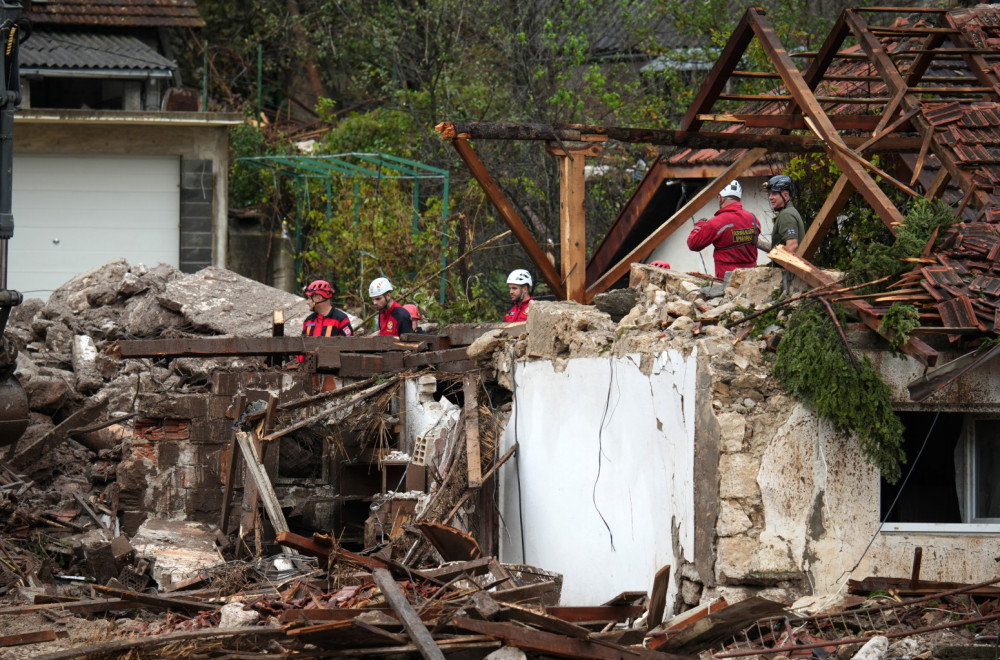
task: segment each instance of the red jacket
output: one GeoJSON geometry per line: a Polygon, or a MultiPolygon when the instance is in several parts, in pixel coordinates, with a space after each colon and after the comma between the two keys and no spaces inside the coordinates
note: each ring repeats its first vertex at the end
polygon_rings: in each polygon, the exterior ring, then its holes
{"type": "Polygon", "coordinates": [[[410,313],[394,300],[393,300],[387,308],[380,311],[379,316],[379,336],[397,336],[413,332],[412,321],[410,313]]]}
{"type": "Polygon", "coordinates": [[[688,246],[693,251],[699,251],[711,244],[714,248],[715,276],[722,279],[726,272],[741,268],[751,268],[757,265],[757,252],[756,241],[761,230],[760,225],[755,216],[743,208],[741,202],[732,202],[717,211],[711,219],[698,222],[686,241],[688,246]]]}
{"type": "Polygon", "coordinates": [[[512,306],[510,310],[505,314],[504,321],[505,323],[509,323],[526,321],[530,302],[533,299],[529,296],[523,301],[512,306]]]}
{"type": "MultiPolygon", "coordinates": [[[[322,337],[341,336],[353,336],[353,331],[349,316],[345,312],[333,307],[327,315],[321,315],[315,311],[306,318],[303,323],[302,336],[322,337]]],[[[296,358],[299,363],[304,363],[304,356],[299,354],[296,358]]]]}

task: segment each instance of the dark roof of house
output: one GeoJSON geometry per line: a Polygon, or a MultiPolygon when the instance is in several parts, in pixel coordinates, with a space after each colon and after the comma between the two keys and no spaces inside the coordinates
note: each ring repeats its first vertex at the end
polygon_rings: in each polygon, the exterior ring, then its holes
{"type": "Polygon", "coordinates": [[[28,40],[24,42],[19,51],[20,66],[23,73],[30,73],[32,69],[39,70],[135,70],[170,73],[176,64],[136,37],[126,35],[79,32],[49,32],[36,30],[28,40]]]}
{"type": "Polygon", "coordinates": [[[126,27],[204,27],[205,23],[198,10],[195,0],[47,0],[43,1],[35,0],[24,14],[36,25],[126,27]]]}

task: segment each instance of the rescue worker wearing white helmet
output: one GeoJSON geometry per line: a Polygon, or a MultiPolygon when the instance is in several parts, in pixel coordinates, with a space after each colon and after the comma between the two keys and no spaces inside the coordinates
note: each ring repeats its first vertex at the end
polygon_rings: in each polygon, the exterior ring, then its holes
{"type": "Polygon", "coordinates": [[[757,218],[742,206],[742,187],[737,180],[732,180],[720,193],[718,197],[719,209],[712,218],[698,221],[687,239],[687,246],[693,251],[700,251],[709,245],[713,245],[713,256],[715,267],[715,276],[720,279],[724,279],[726,273],[739,268],[752,268],[756,266],[757,256],[757,241],[761,228],[757,218]]]}
{"type": "Polygon", "coordinates": [[[394,289],[388,278],[380,277],[372,281],[369,287],[369,294],[372,304],[379,313],[379,336],[397,336],[413,332],[412,320],[409,312],[395,301],[389,293],[394,289]]]}
{"type": "Polygon", "coordinates": [[[527,317],[529,304],[532,299],[531,294],[531,288],[533,284],[532,278],[529,272],[523,269],[516,269],[508,275],[507,281],[510,298],[513,304],[510,310],[505,314],[504,322],[510,323],[526,321],[527,317]]]}

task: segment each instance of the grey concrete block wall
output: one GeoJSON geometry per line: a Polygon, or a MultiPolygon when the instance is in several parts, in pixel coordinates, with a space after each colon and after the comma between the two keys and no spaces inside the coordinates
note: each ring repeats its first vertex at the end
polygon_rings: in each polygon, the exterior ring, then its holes
{"type": "Polygon", "coordinates": [[[180,219],[180,244],[179,267],[182,272],[192,273],[212,264],[212,245],[213,203],[215,179],[211,160],[189,159],[181,159],[180,219]]]}

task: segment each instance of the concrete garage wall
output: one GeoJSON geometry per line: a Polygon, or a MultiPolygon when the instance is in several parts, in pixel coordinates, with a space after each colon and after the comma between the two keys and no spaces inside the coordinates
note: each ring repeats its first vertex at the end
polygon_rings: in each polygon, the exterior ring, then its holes
{"type": "MultiPolygon", "coordinates": [[[[669,351],[656,356],[645,374],[638,356],[572,359],[562,369],[550,360],[517,363],[513,373],[516,383],[514,408],[502,440],[504,452],[517,440],[520,446],[514,470],[502,470],[501,499],[505,527],[501,528],[501,559],[506,562],[527,563],[563,574],[562,604],[597,606],[625,590],[650,590],[655,572],[664,565],[680,566],[682,558],[692,559],[694,542],[693,497],[696,355],[669,351]]],[[[673,579],[669,603],[675,590],[673,579]]]]}
{"type": "Polygon", "coordinates": [[[176,156],[181,159],[182,181],[178,193],[181,203],[180,219],[181,241],[178,263],[186,273],[208,265],[227,266],[227,223],[228,127],[241,123],[242,117],[233,113],[142,112],[26,109],[16,113],[14,142],[15,158],[23,154],[53,155],[176,156]]]}

